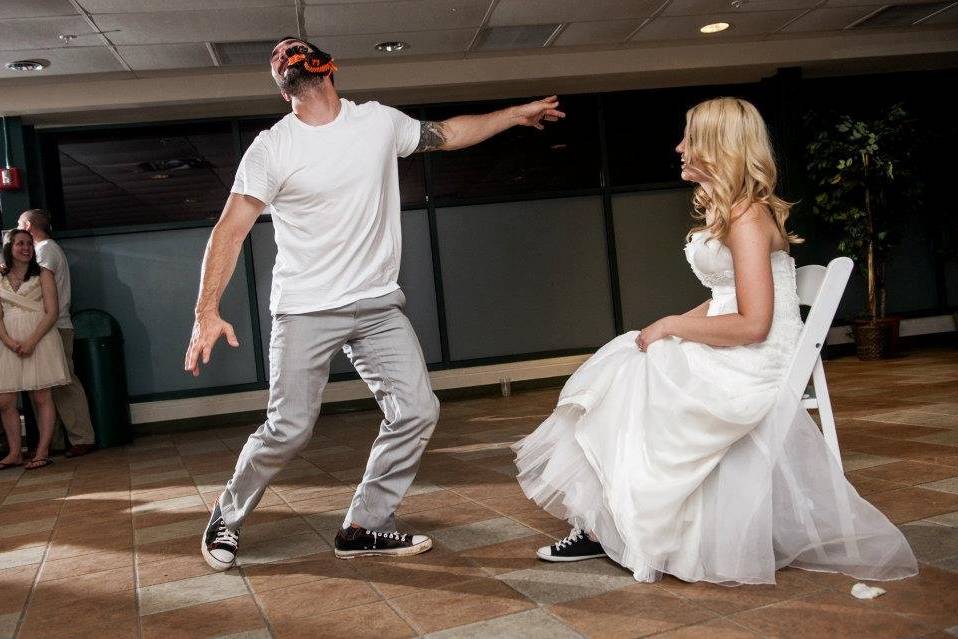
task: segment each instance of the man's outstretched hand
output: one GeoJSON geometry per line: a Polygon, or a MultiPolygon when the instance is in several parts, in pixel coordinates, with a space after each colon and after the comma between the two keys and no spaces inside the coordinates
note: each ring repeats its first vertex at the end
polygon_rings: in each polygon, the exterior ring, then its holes
{"type": "Polygon", "coordinates": [[[209,363],[212,351],[215,344],[221,336],[225,336],[228,344],[232,347],[240,347],[232,325],[223,320],[218,314],[205,314],[197,316],[193,327],[192,334],[185,359],[184,370],[191,373],[194,377],[198,377],[200,373],[200,360],[204,366],[209,363]]]}
{"type": "Polygon", "coordinates": [[[551,96],[546,98],[515,107],[513,107],[514,113],[518,120],[518,123],[524,126],[530,126],[540,130],[544,129],[543,121],[554,122],[565,117],[565,113],[559,110],[559,101],[557,96],[551,96]]]}

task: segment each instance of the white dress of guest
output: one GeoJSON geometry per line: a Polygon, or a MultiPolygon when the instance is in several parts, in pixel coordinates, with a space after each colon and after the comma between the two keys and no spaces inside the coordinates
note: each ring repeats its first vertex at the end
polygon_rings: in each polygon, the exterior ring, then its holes
{"type": "MultiPolygon", "coordinates": [[[[43,336],[30,356],[23,358],[4,346],[0,346],[0,393],[38,390],[68,384],[71,378],[59,335],[55,330],[50,330],[43,336]]],[[[44,310],[40,276],[34,276],[24,282],[15,291],[7,276],[0,276],[0,301],[2,305],[4,326],[9,336],[15,341],[24,341],[32,336],[38,324],[42,321],[44,310]]]]}

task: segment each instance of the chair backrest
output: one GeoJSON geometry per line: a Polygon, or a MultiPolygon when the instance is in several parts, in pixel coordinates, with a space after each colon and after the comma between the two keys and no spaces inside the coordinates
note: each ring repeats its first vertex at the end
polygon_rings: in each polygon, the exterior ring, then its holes
{"type": "Polygon", "coordinates": [[[797,396],[801,397],[806,387],[845,289],[853,267],[853,261],[846,257],[839,257],[832,260],[827,267],[812,265],[799,268],[796,273],[796,281],[800,303],[811,306],[788,373],[787,382],[797,396]]]}

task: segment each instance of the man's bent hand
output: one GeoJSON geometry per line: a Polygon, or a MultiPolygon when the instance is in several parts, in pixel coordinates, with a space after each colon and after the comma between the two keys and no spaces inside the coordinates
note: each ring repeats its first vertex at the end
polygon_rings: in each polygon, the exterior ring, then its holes
{"type": "Polygon", "coordinates": [[[205,366],[209,363],[212,351],[214,346],[221,336],[225,336],[228,344],[232,347],[240,347],[232,325],[223,320],[218,314],[207,314],[197,315],[185,359],[184,370],[191,372],[194,377],[198,377],[200,373],[200,359],[205,366]]]}

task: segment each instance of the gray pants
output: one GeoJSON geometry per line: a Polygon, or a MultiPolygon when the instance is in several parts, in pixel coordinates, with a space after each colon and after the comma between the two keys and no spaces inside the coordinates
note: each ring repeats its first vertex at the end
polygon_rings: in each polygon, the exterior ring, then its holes
{"type": "Polygon", "coordinates": [[[52,396],[56,409],[58,418],[62,421],[68,436],[70,444],[74,446],[94,444],[95,439],[86,394],[74,371],[73,355],[74,335],[74,329],[58,329],[63,346],[71,377],[71,382],[67,385],[52,388],[52,396]]]}
{"type": "Polygon", "coordinates": [[[320,412],[321,396],[328,379],[331,358],[342,348],[372,392],[383,413],[379,435],[373,443],[363,479],[357,489],[344,521],[375,530],[395,531],[394,514],[416,474],[422,454],[438,420],[439,402],[433,393],[419,342],[402,309],[406,298],[399,290],[381,297],[361,300],[340,308],[305,314],[274,316],[270,346],[270,388],[266,422],[252,434],[239,455],[234,474],[219,501],[225,523],[236,530],[257,505],[271,479],[308,444],[320,412]]]}

